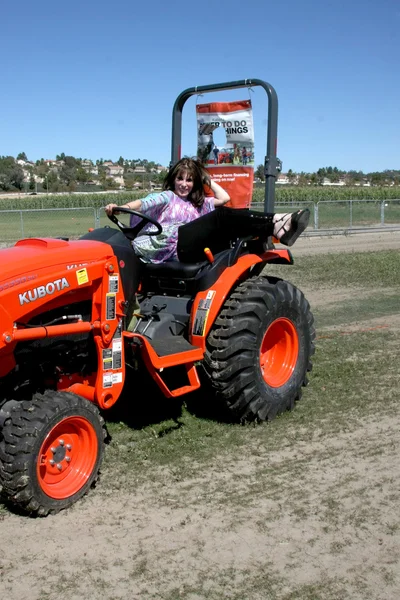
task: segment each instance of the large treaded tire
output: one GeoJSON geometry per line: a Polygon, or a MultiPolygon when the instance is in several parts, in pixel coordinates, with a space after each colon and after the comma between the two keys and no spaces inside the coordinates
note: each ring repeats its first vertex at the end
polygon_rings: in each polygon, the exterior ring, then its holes
{"type": "Polygon", "coordinates": [[[66,392],[47,391],[43,394],[36,394],[31,400],[23,401],[13,408],[1,431],[0,452],[0,485],[5,501],[17,505],[22,511],[32,515],[45,516],[50,513],[55,513],[70,506],[85,494],[98,478],[99,470],[104,454],[104,444],[107,436],[103,419],[96,406],[82,397],[66,392]]]}
{"type": "Polygon", "coordinates": [[[311,358],[315,351],[315,338],[314,319],[308,302],[301,291],[290,283],[277,278],[258,276],[249,279],[237,287],[225,303],[208,336],[204,367],[213,388],[235,419],[241,421],[270,420],[283,411],[292,409],[301,396],[303,386],[308,385],[307,374],[312,368],[311,358]]]}

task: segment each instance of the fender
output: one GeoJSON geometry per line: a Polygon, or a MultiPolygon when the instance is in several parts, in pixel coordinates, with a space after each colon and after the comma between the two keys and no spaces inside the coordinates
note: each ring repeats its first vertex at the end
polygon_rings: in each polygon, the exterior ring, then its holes
{"type": "Polygon", "coordinates": [[[235,283],[240,279],[242,275],[257,264],[276,263],[293,264],[292,256],[289,250],[277,250],[273,249],[267,251],[260,256],[255,254],[249,254],[241,256],[233,266],[226,268],[219,278],[210,289],[198,293],[194,301],[191,313],[190,324],[190,329],[191,333],[190,340],[192,344],[201,348],[205,351],[206,345],[206,338],[225,301],[235,283]]]}
{"type": "Polygon", "coordinates": [[[9,344],[6,331],[12,331],[13,324],[13,320],[2,304],[0,302],[0,321],[1,325],[0,336],[0,351],[1,355],[0,364],[0,377],[3,377],[11,371],[15,366],[14,351],[15,343],[9,344]]]}

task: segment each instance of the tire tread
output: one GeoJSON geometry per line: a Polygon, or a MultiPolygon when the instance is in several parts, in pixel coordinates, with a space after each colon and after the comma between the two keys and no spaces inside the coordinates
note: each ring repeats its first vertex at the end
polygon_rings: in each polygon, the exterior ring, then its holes
{"type": "Polygon", "coordinates": [[[204,368],[218,397],[239,421],[270,420],[284,411],[292,409],[301,396],[301,388],[308,383],[307,373],[312,369],[311,359],[315,351],[315,336],[314,319],[308,302],[301,291],[290,283],[274,277],[255,276],[238,285],[226,302],[214,323],[207,340],[204,368]],[[284,394],[277,400],[275,392],[273,402],[257,382],[255,363],[258,359],[257,337],[265,314],[276,312],[280,306],[293,307],[302,318],[307,337],[306,364],[296,389],[284,394]]]}
{"type": "Polygon", "coordinates": [[[69,392],[60,392],[47,390],[42,394],[35,394],[31,401],[22,401],[16,406],[12,408],[10,416],[5,422],[2,432],[2,438],[0,444],[0,487],[4,501],[16,504],[24,512],[32,515],[43,516],[56,513],[70,505],[80,497],[86,494],[89,488],[93,486],[99,477],[99,469],[104,453],[104,444],[107,438],[104,420],[95,405],[79,396],[69,392]],[[34,449],[38,439],[50,422],[58,417],[68,416],[67,410],[74,414],[80,414],[85,413],[92,423],[97,421],[101,431],[98,459],[96,463],[97,471],[92,473],[89,479],[90,484],[86,485],[69,499],[58,501],[49,498],[48,503],[37,497],[30,473],[30,462],[34,459],[34,449]]]}

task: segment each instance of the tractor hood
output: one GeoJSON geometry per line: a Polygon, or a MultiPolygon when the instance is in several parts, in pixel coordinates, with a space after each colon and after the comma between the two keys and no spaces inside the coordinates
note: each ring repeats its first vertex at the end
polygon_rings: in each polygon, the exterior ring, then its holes
{"type": "Polygon", "coordinates": [[[30,279],[44,269],[49,270],[53,267],[60,270],[77,268],[98,260],[106,259],[113,256],[112,247],[102,242],[82,240],[74,241],[66,241],[61,239],[43,238],[32,238],[18,241],[13,247],[0,250],[0,291],[18,284],[23,277],[30,279]]]}

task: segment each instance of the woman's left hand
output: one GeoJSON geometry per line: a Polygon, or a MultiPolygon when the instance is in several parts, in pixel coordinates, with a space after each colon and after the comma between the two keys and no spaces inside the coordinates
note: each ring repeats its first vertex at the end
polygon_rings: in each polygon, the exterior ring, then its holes
{"type": "Polygon", "coordinates": [[[114,203],[110,203],[104,207],[105,213],[106,211],[107,216],[111,216],[113,213],[115,208],[118,208],[118,205],[114,203]]]}

